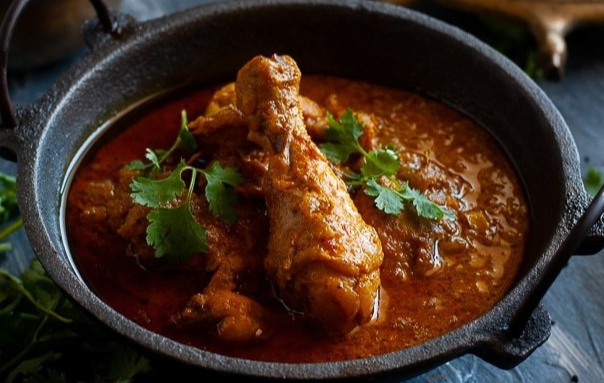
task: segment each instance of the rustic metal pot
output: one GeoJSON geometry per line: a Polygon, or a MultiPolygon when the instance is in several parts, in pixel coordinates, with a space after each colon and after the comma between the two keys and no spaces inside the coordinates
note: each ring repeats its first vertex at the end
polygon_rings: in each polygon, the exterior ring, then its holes
{"type": "MultiPolygon", "coordinates": [[[[604,226],[601,219],[604,197],[601,191],[588,208],[590,198],[583,188],[577,149],[566,124],[542,91],[517,66],[466,33],[426,16],[396,6],[359,0],[259,0],[216,3],[141,24],[120,14],[111,18],[99,0],[93,0],[102,22],[90,22],[87,35],[92,51],[83,57],[35,104],[13,110],[4,78],[0,78],[0,113],[3,123],[0,132],[0,147],[5,157],[16,157],[18,164],[18,198],[27,233],[35,253],[52,278],[82,307],[115,331],[149,350],[201,369],[250,377],[304,380],[413,376],[469,352],[505,369],[520,363],[550,336],[550,316],[539,302],[572,253],[593,253],[604,247],[604,226]],[[358,360],[312,364],[267,363],[222,356],[186,346],[149,331],[122,316],[97,297],[80,277],[62,239],[61,202],[71,162],[100,125],[147,96],[188,83],[207,85],[233,80],[237,69],[256,54],[288,53],[298,62],[303,73],[333,74],[415,91],[444,102],[473,118],[497,139],[511,159],[524,184],[530,205],[531,223],[525,258],[518,276],[508,293],[489,311],[465,325],[431,341],[396,352],[358,360]]],[[[6,52],[14,23],[27,0],[18,0],[5,20],[0,35],[0,43],[6,52]]],[[[6,69],[6,54],[0,63],[6,69]]]]}
{"type": "MultiPolygon", "coordinates": [[[[71,55],[84,47],[84,42],[80,28],[83,22],[94,16],[94,9],[86,1],[78,0],[32,0],[31,5],[27,7],[16,28],[11,48],[11,58],[8,69],[16,72],[27,70],[52,63],[71,55]]],[[[3,18],[11,2],[10,0],[0,0],[0,17],[3,18]]],[[[117,9],[122,0],[106,0],[106,4],[112,8],[117,9]]]]}

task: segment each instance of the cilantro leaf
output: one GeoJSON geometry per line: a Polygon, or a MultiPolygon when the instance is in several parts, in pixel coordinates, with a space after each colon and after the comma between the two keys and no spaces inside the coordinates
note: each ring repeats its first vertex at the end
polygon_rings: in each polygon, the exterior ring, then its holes
{"type": "Polygon", "coordinates": [[[161,156],[167,152],[160,150],[154,150],[147,148],[145,152],[145,157],[148,161],[146,163],[140,160],[134,160],[127,164],[124,168],[128,170],[141,171],[152,169],[155,171],[160,170],[160,166],[162,161],[166,158],[161,156]]]}
{"type": "Polygon", "coordinates": [[[431,219],[440,219],[444,217],[451,219],[456,218],[453,212],[442,207],[429,200],[426,196],[422,194],[417,190],[406,186],[399,193],[403,199],[411,201],[419,216],[431,219]]]}
{"type": "Polygon", "coordinates": [[[161,169],[161,163],[171,156],[178,148],[182,148],[186,153],[192,153],[197,148],[197,144],[195,138],[188,128],[188,121],[186,111],[184,108],[181,112],[181,122],[179,131],[176,139],[172,145],[168,150],[160,149],[153,149],[147,148],[145,152],[145,158],[150,162],[146,163],[139,160],[132,161],[124,167],[128,170],[146,170],[150,168],[156,171],[161,169]]]}
{"type": "Polygon", "coordinates": [[[235,167],[223,167],[215,161],[206,170],[187,165],[182,157],[177,167],[164,179],[155,179],[163,161],[180,148],[185,152],[192,152],[198,147],[195,138],[188,128],[188,120],[186,110],[182,110],[179,133],[173,145],[167,150],[159,149],[155,150],[147,149],[145,156],[148,162],[134,161],[127,165],[127,169],[141,171],[141,175],[133,180],[130,185],[132,202],[152,208],[147,217],[149,222],[146,239],[148,245],[154,248],[156,257],[166,256],[168,262],[175,263],[185,261],[194,253],[207,252],[206,231],[196,220],[191,211],[191,195],[196,185],[195,181],[198,174],[203,174],[206,178],[205,196],[211,213],[228,223],[236,222],[237,216],[236,206],[237,200],[233,187],[242,182],[242,178],[235,167]],[[189,188],[185,201],[176,208],[169,205],[177,201],[177,197],[183,194],[187,184],[182,176],[186,170],[190,175],[189,188]]]}
{"type": "Polygon", "coordinates": [[[206,176],[207,184],[205,190],[206,198],[209,204],[210,210],[215,216],[220,217],[227,223],[232,223],[236,221],[237,217],[235,206],[237,201],[236,196],[232,188],[228,188],[225,186],[236,186],[242,182],[242,177],[234,167],[230,167],[222,168],[218,162],[214,162],[202,173],[206,176]]]}
{"type": "MultiPolygon", "coordinates": [[[[0,224],[3,224],[0,230],[0,242],[17,230],[22,227],[23,222],[19,214],[19,209],[17,201],[16,182],[16,178],[12,176],[0,172],[0,224]]],[[[0,243],[0,252],[5,252],[11,250],[12,246],[9,242],[4,243],[0,243]]]]}
{"type": "Polygon", "coordinates": [[[410,187],[405,183],[401,186],[399,190],[379,184],[373,177],[366,181],[365,194],[375,197],[375,204],[377,208],[388,214],[395,215],[400,214],[404,207],[403,201],[410,201],[417,212],[418,216],[431,219],[439,219],[446,217],[449,219],[454,219],[454,213],[438,205],[431,201],[424,195],[417,190],[410,187]]]}
{"type": "Polygon", "coordinates": [[[392,148],[385,148],[381,149],[375,149],[371,151],[365,156],[366,160],[361,169],[361,174],[366,177],[378,177],[383,175],[388,176],[395,176],[400,166],[400,160],[397,153],[392,148]]]}
{"type": "Polygon", "coordinates": [[[236,167],[227,167],[223,168],[218,162],[213,162],[203,173],[206,177],[210,177],[220,182],[231,186],[235,186],[239,185],[243,181],[242,177],[238,171],[236,167]]]}
{"type": "Polygon", "coordinates": [[[586,190],[592,197],[596,195],[604,183],[604,176],[601,172],[594,168],[591,167],[587,169],[587,172],[584,178],[584,185],[586,190]]]}
{"type": "Polygon", "coordinates": [[[331,162],[338,163],[345,162],[348,158],[350,154],[355,152],[347,151],[339,145],[334,143],[324,143],[319,146],[322,151],[331,162]]]}
{"type": "Polygon", "coordinates": [[[149,359],[144,357],[133,349],[122,347],[114,340],[113,344],[109,343],[109,347],[113,347],[114,351],[97,363],[95,371],[96,375],[103,378],[105,382],[111,382],[122,383],[133,382],[135,377],[150,370],[151,366],[149,359]]]}
{"type": "Polygon", "coordinates": [[[363,126],[361,122],[355,115],[351,108],[347,108],[342,115],[340,119],[340,123],[334,120],[332,116],[330,119],[330,125],[340,125],[341,128],[345,130],[344,135],[345,137],[354,138],[356,141],[362,135],[363,131],[363,126]]]}
{"type": "Polygon", "coordinates": [[[237,198],[232,187],[238,185],[242,180],[241,176],[233,166],[224,168],[216,161],[205,170],[189,166],[181,159],[180,163],[168,177],[157,180],[142,176],[134,179],[130,186],[131,190],[131,197],[134,203],[150,207],[153,209],[147,216],[149,223],[146,236],[147,244],[155,249],[155,254],[158,258],[166,255],[168,262],[174,263],[183,262],[195,253],[207,252],[206,233],[205,229],[196,221],[191,212],[191,194],[195,184],[195,180],[198,173],[205,175],[207,182],[205,193],[211,213],[229,223],[233,223],[237,220],[236,207],[237,198]],[[177,197],[182,194],[186,186],[182,178],[182,174],[185,170],[190,171],[189,191],[185,201],[176,209],[165,205],[176,201],[177,197]]]}
{"type": "Polygon", "coordinates": [[[204,228],[197,222],[192,214],[190,207],[190,201],[186,200],[182,205],[175,209],[167,208],[158,208],[149,213],[148,218],[150,223],[147,229],[147,241],[151,246],[155,248],[155,254],[157,258],[167,255],[167,260],[171,263],[176,263],[185,261],[192,255],[196,253],[208,251],[207,241],[207,234],[204,228]]]}
{"type": "Polygon", "coordinates": [[[54,371],[49,372],[57,378],[57,380],[46,379],[49,377],[42,378],[42,366],[46,364],[60,359],[61,355],[52,351],[44,354],[38,357],[24,360],[14,369],[11,372],[7,377],[6,382],[17,382],[20,376],[32,376],[33,378],[26,379],[28,383],[33,380],[35,383],[36,379],[40,382],[44,381],[52,383],[55,382],[65,382],[68,380],[60,380],[65,378],[63,377],[57,377],[54,371]]]}
{"type": "Polygon", "coordinates": [[[402,198],[395,190],[381,185],[374,179],[372,177],[367,181],[364,193],[375,198],[374,203],[379,209],[390,215],[396,215],[400,214],[404,207],[402,198]]]}
{"type": "Polygon", "coordinates": [[[353,113],[351,109],[347,109],[343,114],[339,121],[336,121],[331,114],[327,113],[327,119],[330,126],[326,131],[326,138],[329,142],[321,145],[320,148],[329,159],[333,162],[346,162],[351,154],[365,152],[357,139],[363,134],[363,126],[353,113]]]}
{"type": "Polygon", "coordinates": [[[188,128],[188,120],[186,110],[183,109],[181,112],[181,126],[179,131],[178,138],[182,145],[183,149],[189,153],[190,153],[197,149],[197,143],[193,135],[188,128]]]}
{"type": "Polygon", "coordinates": [[[417,191],[408,187],[407,182],[402,185],[395,179],[400,165],[400,159],[394,147],[379,148],[366,152],[360,144],[359,139],[363,133],[363,125],[354,114],[351,109],[347,109],[338,122],[328,112],[327,117],[330,126],[326,132],[326,137],[329,142],[321,145],[321,149],[332,162],[341,163],[346,161],[351,154],[361,154],[364,160],[360,174],[346,174],[351,181],[347,184],[352,187],[365,186],[364,193],[375,198],[374,202],[377,208],[388,214],[395,215],[400,214],[404,207],[404,201],[410,201],[419,216],[431,219],[440,219],[444,216],[453,220],[454,214],[448,210],[436,204],[417,191]],[[380,184],[375,180],[381,177],[387,178],[393,186],[385,186],[380,184]]]}
{"type": "Polygon", "coordinates": [[[0,222],[4,222],[10,219],[14,215],[18,213],[18,206],[16,196],[16,178],[14,177],[0,172],[0,222]]]}
{"type": "Polygon", "coordinates": [[[187,166],[185,162],[181,160],[179,164],[168,177],[157,180],[141,176],[134,179],[131,185],[131,196],[133,201],[138,204],[151,207],[158,207],[164,204],[174,201],[178,195],[182,194],[183,190],[186,186],[185,182],[182,180],[181,175],[183,171],[187,166]]]}
{"type": "Polygon", "coordinates": [[[125,169],[128,170],[134,170],[132,171],[140,170],[144,170],[147,166],[140,160],[133,160],[125,166],[125,169]]]}
{"type": "MultiPolygon", "coordinates": [[[[26,286],[23,281],[9,273],[4,269],[0,269],[0,285],[4,288],[9,287],[12,291],[17,293],[34,305],[42,312],[50,316],[54,316],[58,321],[70,322],[70,320],[55,313],[53,310],[57,304],[57,294],[48,293],[45,289],[42,289],[34,291],[40,295],[37,300],[34,294],[32,294],[30,290],[36,287],[36,283],[28,283],[26,286]],[[44,294],[40,294],[40,292],[44,292],[44,294]]],[[[46,277],[47,284],[52,284],[51,280],[46,277]]],[[[24,277],[28,275],[24,273],[24,277]]]]}
{"type": "Polygon", "coordinates": [[[147,158],[151,163],[155,169],[160,169],[160,158],[162,154],[161,152],[157,152],[151,149],[147,148],[146,151],[145,158],[147,158]]]}

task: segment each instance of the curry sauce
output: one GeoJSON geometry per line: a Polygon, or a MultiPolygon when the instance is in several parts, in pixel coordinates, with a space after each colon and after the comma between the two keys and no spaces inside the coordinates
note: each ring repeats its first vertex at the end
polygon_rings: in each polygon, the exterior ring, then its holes
{"type": "MultiPolygon", "coordinates": [[[[326,125],[326,112],[338,117],[348,109],[353,110],[367,128],[361,137],[364,145],[395,148],[402,163],[396,177],[454,213],[455,219],[432,220],[419,217],[411,206],[398,215],[385,214],[362,189],[347,189],[364,222],[375,230],[383,251],[379,308],[371,322],[344,334],[327,333],[282,301],[264,267],[269,241],[271,221],[260,180],[265,172],[266,152],[248,138],[248,128],[234,125],[199,140],[201,155],[194,160],[205,164],[214,160],[239,165],[244,182],[238,189],[237,222],[229,225],[210,215],[205,199],[193,197],[194,216],[207,227],[210,252],[197,254],[183,264],[170,264],[155,256],[145,241],[148,209],[133,206],[128,187],[135,175],[123,169],[130,161],[143,158],[146,148],[169,148],[180,127],[180,110],[185,109],[190,117],[206,114],[211,103],[232,97],[232,86],[194,91],[155,107],[103,142],[79,169],[68,193],[67,226],[70,247],[82,275],[97,294],[119,312],[144,327],[185,344],[225,355],[255,360],[300,363],[336,361],[378,355],[422,343],[469,322],[494,305],[508,289],[521,262],[528,229],[528,209],[521,184],[500,147],[479,125],[446,105],[419,95],[364,82],[326,76],[305,75],[300,84],[301,106],[307,131],[318,145],[326,139],[321,129],[326,125]],[[248,297],[254,301],[252,308],[270,313],[270,329],[264,329],[256,341],[248,342],[219,333],[216,322],[174,326],[174,317],[199,293],[220,278],[227,278],[235,295],[215,295],[218,301],[248,297]]],[[[355,164],[330,164],[343,180],[355,164]]]]}

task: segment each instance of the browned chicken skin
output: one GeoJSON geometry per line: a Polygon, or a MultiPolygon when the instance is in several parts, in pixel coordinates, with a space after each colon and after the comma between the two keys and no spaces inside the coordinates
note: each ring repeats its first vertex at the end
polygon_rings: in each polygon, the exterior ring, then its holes
{"type": "MultiPolygon", "coordinates": [[[[350,255],[345,241],[340,243],[342,224],[329,208],[317,213],[314,207],[328,206],[336,198],[312,195],[332,182],[307,170],[320,161],[320,155],[300,135],[294,112],[280,119],[272,114],[291,105],[283,99],[294,92],[287,78],[270,79],[272,69],[255,66],[258,76],[243,79],[263,92],[246,113],[237,108],[235,83],[219,89],[204,89],[153,110],[101,146],[79,168],[68,195],[66,222],[71,248],[85,277],[108,304],[143,327],[194,347],[232,357],[282,363],[320,363],[364,358],[419,344],[458,327],[485,312],[505,294],[521,263],[530,220],[521,186],[498,146],[479,126],[442,104],[413,94],[347,79],[325,76],[304,76],[301,85],[300,107],[307,133],[317,142],[324,142],[327,111],[337,118],[350,107],[364,126],[359,141],[366,151],[390,145],[401,149],[397,178],[455,212],[457,220],[428,220],[417,216],[415,209],[405,209],[397,216],[385,214],[361,188],[350,194],[360,215],[377,231],[385,258],[380,267],[380,283],[392,298],[378,323],[356,328],[350,335],[329,337],[313,327],[303,328],[301,315],[292,315],[276,297],[287,297],[289,307],[304,312],[314,297],[327,297],[314,305],[324,302],[353,302],[349,311],[335,306],[329,317],[342,316],[344,323],[331,326],[344,331],[362,315],[350,321],[346,314],[355,310],[354,284],[373,269],[350,255]],[[150,208],[133,203],[130,185],[139,172],[120,168],[152,147],[169,147],[180,125],[177,113],[187,108],[191,116],[204,115],[189,125],[197,139],[198,149],[186,162],[202,169],[212,162],[238,168],[244,180],[237,188],[237,221],[229,224],[214,216],[203,193],[206,177],[198,177],[190,208],[197,222],[206,229],[209,252],[192,255],[185,263],[172,264],[167,257],[157,258],[145,239],[150,208]],[[265,270],[271,219],[274,237],[267,266],[277,282],[271,284],[265,270]],[[248,140],[250,120],[256,122],[255,134],[268,150],[248,140]],[[286,189],[286,184],[301,185],[302,197],[286,189]],[[274,205],[278,194],[286,196],[283,205],[274,205]],[[265,196],[272,198],[270,219],[265,196]],[[307,152],[306,162],[292,163],[307,152]],[[338,260],[333,249],[341,250],[343,260],[338,260]],[[311,238],[320,238],[316,246],[309,243],[311,238]],[[291,90],[270,90],[285,85],[291,90]],[[334,286],[342,286],[342,299],[334,286]],[[287,243],[288,230],[295,242],[287,243]],[[281,258],[287,268],[278,270],[281,258]]],[[[330,164],[337,175],[358,172],[365,159],[355,155],[345,164],[330,164]]],[[[175,152],[155,175],[160,178],[170,175],[183,153],[175,152]]],[[[351,210],[338,200],[337,209],[351,210]]],[[[379,306],[388,298],[382,293],[379,306]]],[[[313,172],[322,171],[323,162],[313,172]]]]}
{"type": "MultiPolygon", "coordinates": [[[[322,135],[324,128],[319,117],[325,112],[311,101],[297,95],[301,72],[289,57],[267,59],[258,57],[241,70],[236,87],[229,85],[218,91],[208,107],[208,112],[189,125],[200,140],[201,152],[209,150],[226,135],[235,143],[213,153],[221,162],[243,168],[252,178],[245,183],[247,189],[238,189],[238,195],[266,199],[270,223],[269,250],[264,262],[264,268],[287,306],[307,316],[330,332],[345,333],[376,318],[380,286],[379,268],[383,259],[382,247],[375,230],[364,222],[352,201],[343,182],[334,173],[323,154],[312,141],[308,133],[322,135]],[[314,120],[315,129],[309,129],[308,119],[314,120]],[[235,107],[235,92],[238,99],[235,107]]],[[[273,333],[274,319],[270,311],[238,288],[245,271],[262,269],[262,259],[251,257],[254,252],[244,246],[226,247],[214,243],[210,252],[201,257],[193,257],[186,267],[203,267],[210,276],[208,286],[192,297],[184,308],[172,317],[172,324],[180,328],[193,327],[215,328],[217,337],[225,341],[248,342],[264,339],[273,333]]],[[[112,209],[119,213],[117,233],[139,244],[144,243],[144,226],[135,224],[147,215],[147,209],[130,201],[127,191],[124,209],[112,209]]],[[[230,234],[257,236],[261,233],[239,232],[238,225],[228,226],[210,214],[204,201],[194,195],[193,204],[196,218],[208,231],[209,242],[230,234]]],[[[141,245],[139,256],[149,265],[155,261],[150,248],[141,245]]],[[[127,190],[134,174],[125,173],[119,188],[127,190]]],[[[244,209],[239,218],[244,220],[257,215],[244,209]]],[[[247,225],[261,231],[265,226],[247,225]]],[[[255,244],[252,237],[242,243],[255,244]]]]}
{"type": "MultiPolygon", "coordinates": [[[[244,123],[241,113],[235,108],[236,102],[235,82],[232,82],[217,90],[210,101],[207,107],[204,115],[200,116],[189,124],[189,127],[196,136],[206,138],[217,130],[230,126],[237,126],[244,123]]],[[[299,95],[300,104],[306,128],[310,136],[315,140],[324,140],[325,132],[329,125],[325,117],[326,111],[314,101],[306,97],[299,95]]],[[[363,137],[368,136],[365,133],[363,137]]]]}
{"type": "Polygon", "coordinates": [[[289,56],[274,56],[270,58],[256,57],[239,71],[236,84],[238,109],[249,119],[250,132],[248,138],[262,147],[269,155],[269,166],[263,185],[270,222],[269,248],[264,267],[285,303],[293,310],[302,312],[330,332],[345,333],[359,325],[367,323],[376,317],[380,286],[379,269],[383,259],[382,247],[375,230],[364,222],[352,201],[343,182],[335,175],[323,154],[311,140],[304,124],[298,96],[301,74],[295,62],[289,56]]]}

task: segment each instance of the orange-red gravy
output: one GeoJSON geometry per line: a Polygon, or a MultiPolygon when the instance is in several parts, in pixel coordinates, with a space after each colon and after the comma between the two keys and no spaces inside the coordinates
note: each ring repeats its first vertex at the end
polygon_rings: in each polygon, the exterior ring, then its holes
{"type": "MultiPolygon", "coordinates": [[[[166,148],[172,143],[180,125],[180,110],[186,109],[190,118],[202,114],[214,89],[197,91],[153,109],[99,147],[79,170],[69,191],[67,224],[70,246],[82,274],[95,292],[113,308],[142,326],[183,343],[225,355],[257,360],[299,363],[345,360],[386,353],[429,340],[472,320],[493,306],[507,290],[521,261],[528,228],[528,210],[521,185],[500,148],[486,132],[470,120],[445,105],[414,94],[364,83],[324,76],[307,76],[302,79],[301,93],[336,115],[346,108],[369,115],[378,128],[374,139],[378,146],[393,145],[400,149],[402,164],[399,175],[434,201],[455,211],[457,220],[434,222],[417,218],[411,208],[398,217],[386,215],[375,208],[372,200],[361,192],[353,192],[353,198],[365,220],[377,229],[386,255],[381,271],[382,285],[386,292],[387,305],[377,322],[345,336],[329,336],[308,326],[281,308],[285,324],[268,340],[254,344],[231,344],[217,341],[203,331],[178,331],[168,325],[169,318],[183,307],[192,295],[202,290],[207,280],[199,271],[165,267],[154,269],[145,268],[129,253],[129,243],[111,230],[102,213],[91,211],[87,189],[115,182],[119,169],[134,159],[142,159],[146,148],[166,148]]],[[[256,203],[246,212],[249,225],[268,225],[263,205],[256,203]],[[249,211],[259,216],[255,222],[249,211]]],[[[259,275],[260,282],[268,291],[271,285],[259,275]]],[[[223,241],[239,241],[235,235],[223,241]]]]}

